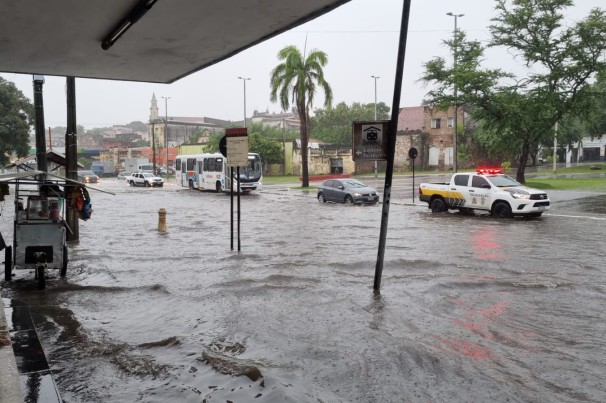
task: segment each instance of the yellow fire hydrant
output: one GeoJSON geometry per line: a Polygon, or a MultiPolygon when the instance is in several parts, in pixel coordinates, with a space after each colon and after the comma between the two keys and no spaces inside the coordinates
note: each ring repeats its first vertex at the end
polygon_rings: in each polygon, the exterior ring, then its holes
{"type": "Polygon", "coordinates": [[[166,210],[163,208],[161,208],[158,213],[159,214],[158,221],[158,231],[166,232],[167,229],[166,224],[166,210]]]}

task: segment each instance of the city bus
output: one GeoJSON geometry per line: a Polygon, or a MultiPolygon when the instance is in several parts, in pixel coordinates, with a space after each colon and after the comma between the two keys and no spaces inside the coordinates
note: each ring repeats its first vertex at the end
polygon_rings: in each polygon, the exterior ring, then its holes
{"type": "MultiPolygon", "coordinates": [[[[177,183],[184,187],[191,189],[206,190],[213,190],[217,192],[229,191],[231,186],[227,158],[219,153],[203,153],[205,154],[183,155],[177,155],[176,160],[176,177],[177,183]]],[[[246,167],[240,167],[240,192],[248,192],[262,189],[262,165],[260,156],[256,153],[248,153],[248,163],[246,167]]],[[[236,168],[234,168],[234,178],[236,175],[236,168]]]]}

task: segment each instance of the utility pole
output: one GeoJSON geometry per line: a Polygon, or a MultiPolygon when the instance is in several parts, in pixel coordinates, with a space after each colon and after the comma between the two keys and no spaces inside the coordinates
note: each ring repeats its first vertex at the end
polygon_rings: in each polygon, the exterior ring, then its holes
{"type": "Polygon", "coordinates": [[[457,173],[457,161],[458,143],[457,139],[458,121],[458,97],[456,79],[457,81],[457,45],[458,47],[457,34],[458,30],[457,27],[457,23],[458,17],[463,17],[465,14],[453,14],[452,12],[449,12],[445,14],[454,17],[454,31],[453,38],[454,36],[453,49],[454,58],[453,63],[453,69],[455,77],[453,86],[454,88],[454,123],[453,146],[453,173],[457,173]]]}
{"type": "Polygon", "coordinates": [[[168,99],[172,98],[170,97],[166,97],[162,96],[162,97],[165,101],[165,117],[164,134],[166,158],[166,175],[168,179],[168,165],[169,167],[168,157],[169,153],[168,152],[168,126],[167,121],[168,123],[167,107],[168,99]]]}
{"type": "Polygon", "coordinates": [[[34,98],[35,114],[36,154],[37,170],[44,172],[48,172],[46,149],[44,116],[43,97],[43,85],[45,81],[43,75],[33,75],[34,98]]]}
{"type": "Polygon", "coordinates": [[[252,78],[243,77],[239,77],[237,78],[243,80],[244,94],[244,125],[245,129],[247,127],[246,118],[246,81],[251,79],[252,78]]]}
{"type": "MultiPolygon", "coordinates": [[[[376,122],[377,118],[377,80],[381,77],[372,75],[371,76],[374,80],[374,119],[376,122]]],[[[378,174],[378,162],[374,160],[374,168],[375,178],[377,178],[378,174]]]]}

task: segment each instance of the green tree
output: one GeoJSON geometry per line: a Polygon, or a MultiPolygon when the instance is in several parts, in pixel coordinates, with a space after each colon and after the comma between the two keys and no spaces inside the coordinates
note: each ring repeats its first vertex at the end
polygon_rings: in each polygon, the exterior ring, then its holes
{"type": "Polygon", "coordinates": [[[490,27],[492,38],[488,46],[502,46],[528,67],[527,76],[519,78],[499,70],[484,70],[480,68],[484,48],[477,42],[466,41],[464,33],[458,32],[452,42],[445,42],[456,50],[457,60],[456,67],[448,68],[444,59],[434,59],[425,65],[426,72],[422,80],[437,84],[438,88],[429,93],[430,102],[443,107],[454,102],[454,95],[448,90],[456,84],[459,91],[458,102],[471,106],[474,119],[480,121],[485,141],[493,148],[508,151],[517,161],[517,180],[525,182],[525,169],[529,159],[541,143],[548,144],[553,138],[555,124],[567,116],[579,114],[588,101],[587,93],[595,73],[606,70],[606,63],[601,58],[606,45],[606,16],[602,10],[595,9],[584,19],[567,27],[563,22],[563,9],[573,5],[572,0],[496,0],[497,15],[490,27]]]}
{"type": "MultiPolygon", "coordinates": [[[[374,103],[364,104],[355,102],[350,106],[342,102],[335,106],[324,109],[316,109],[311,120],[311,124],[313,136],[318,139],[328,143],[345,147],[352,147],[352,123],[355,121],[369,121],[374,120],[374,103]]],[[[377,119],[380,120],[388,119],[390,109],[383,101],[377,104],[377,119]]]]}
{"type": "MultiPolygon", "coordinates": [[[[253,123],[248,130],[249,152],[253,152],[259,154],[263,163],[271,164],[283,162],[283,152],[282,143],[283,139],[282,135],[287,133],[278,128],[263,125],[259,123],[253,123]]],[[[204,148],[206,152],[218,152],[220,140],[224,135],[224,133],[211,134],[204,148]]]]}
{"type": "Polygon", "coordinates": [[[29,133],[34,117],[34,108],[32,104],[14,84],[0,77],[0,167],[9,164],[11,154],[16,153],[18,157],[26,157],[29,151],[29,133]]]}
{"type": "Polygon", "coordinates": [[[249,151],[260,155],[262,162],[266,164],[275,164],[283,162],[283,152],[282,145],[279,141],[272,139],[268,139],[258,132],[254,132],[249,135],[249,151]]]}
{"type": "Polygon", "coordinates": [[[272,70],[270,78],[271,93],[270,98],[272,102],[279,100],[281,107],[286,111],[290,106],[291,102],[296,106],[300,120],[300,128],[303,187],[309,187],[308,152],[308,143],[310,127],[310,110],[313,106],[313,102],[317,89],[321,87],[325,95],[324,107],[329,107],[332,102],[332,89],[324,77],[323,67],[328,63],[327,55],[323,52],[318,50],[312,50],[306,58],[295,46],[288,46],[278,52],[278,59],[283,61],[272,70]]]}
{"type": "Polygon", "coordinates": [[[131,129],[135,132],[147,132],[148,130],[148,126],[146,123],[139,121],[134,121],[130,123],[125,125],[125,127],[127,127],[131,129]]]}

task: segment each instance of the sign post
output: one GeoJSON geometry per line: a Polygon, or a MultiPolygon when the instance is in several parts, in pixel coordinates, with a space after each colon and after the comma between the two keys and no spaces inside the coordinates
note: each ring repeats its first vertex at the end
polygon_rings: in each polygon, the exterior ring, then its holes
{"type": "Polygon", "coordinates": [[[238,251],[241,251],[240,234],[240,224],[241,220],[240,207],[240,166],[247,166],[248,162],[248,141],[247,128],[228,128],[226,131],[225,152],[227,160],[227,165],[230,169],[230,186],[231,208],[230,220],[231,222],[231,249],[234,250],[233,243],[233,185],[234,179],[233,168],[236,167],[237,195],[237,225],[238,251]]]}
{"type": "Polygon", "coordinates": [[[409,157],[412,161],[412,170],[413,174],[412,181],[412,203],[416,202],[415,201],[415,159],[416,159],[418,155],[418,151],[416,148],[412,147],[413,148],[410,148],[408,153],[409,157]]]}

